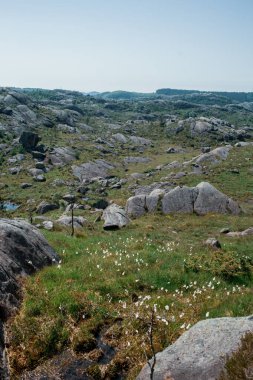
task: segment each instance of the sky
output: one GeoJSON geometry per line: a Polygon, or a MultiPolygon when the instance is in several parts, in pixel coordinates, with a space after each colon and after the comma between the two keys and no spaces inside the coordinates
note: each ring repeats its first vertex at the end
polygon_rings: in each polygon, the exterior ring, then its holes
{"type": "Polygon", "coordinates": [[[7,0],[0,0],[0,86],[31,87],[52,89],[57,88],[84,91],[82,92],[124,90],[144,92],[152,92],[159,88],[169,88],[234,91],[253,91],[253,0],[7,0]]]}

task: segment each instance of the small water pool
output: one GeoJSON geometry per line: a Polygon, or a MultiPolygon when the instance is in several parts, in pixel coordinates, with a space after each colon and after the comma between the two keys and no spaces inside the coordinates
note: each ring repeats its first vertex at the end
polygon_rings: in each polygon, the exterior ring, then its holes
{"type": "Polygon", "coordinates": [[[16,204],[9,201],[4,201],[6,202],[0,202],[0,210],[9,211],[14,211],[19,208],[19,205],[16,204]]]}

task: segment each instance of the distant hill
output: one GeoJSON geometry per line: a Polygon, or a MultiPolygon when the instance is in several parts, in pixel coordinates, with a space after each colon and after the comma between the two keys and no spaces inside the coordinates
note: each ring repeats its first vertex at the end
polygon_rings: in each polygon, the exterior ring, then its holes
{"type": "Polygon", "coordinates": [[[108,92],[98,93],[93,93],[95,92],[90,93],[91,95],[101,97],[105,99],[122,100],[133,100],[152,97],[157,96],[155,93],[144,93],[125,91],[121,90],[117,90],[117,91],[108,92]]]}
{"type": "Polygon", "coordinates": [[[212,91],[207,91],[191,90],[175,89],[166,88],[162,89],[158,89],[156,92],[157,95],[175,96],[179,96],[197,94],[209,94],[216,95],[220,97],[224,97],[228,99],[233,102],[233,101],[241,103],[242,102],[252,102],[253,100],[253,92],[234,92],[212,91]]]}

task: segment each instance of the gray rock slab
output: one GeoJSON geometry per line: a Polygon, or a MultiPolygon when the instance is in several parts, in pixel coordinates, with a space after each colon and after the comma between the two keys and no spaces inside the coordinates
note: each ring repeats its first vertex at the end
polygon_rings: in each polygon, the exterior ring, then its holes
{"type": "MultiPolygon", "coordinates": [[[[167,378],[175,380],[217,380],[224,368],[226,358],[238,349],[242,337],[248,332],[253,332],[253,317],[243,317],[239,318],[221,318],[205,320],[199,322],[186,332],[174,343],[161,352],[156,355],[157,362],[155,366],[154,380],[163,380],[167,378]]],[[[150,368],[146,364],[136,380],[146,380],[150,378],[150,368]]]]}

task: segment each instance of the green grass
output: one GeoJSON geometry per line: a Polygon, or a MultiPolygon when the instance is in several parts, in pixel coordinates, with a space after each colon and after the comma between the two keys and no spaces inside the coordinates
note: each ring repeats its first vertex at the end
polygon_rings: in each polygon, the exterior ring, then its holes
{"type": "Polygon", "coordinates": [[[19,314],[11,321],[9,330],[10,340],[11,364],[16,375],[25,368],[33,368],[42,361],[67,347],[71,347],[77,352],[85,352],[93,348],[97,332],[105,325],[112,329],[116,328],[118,319],[122,320],[120,335],[109,341],[118,351],[109,368],[116,366],[126,357],[130,358],[127,364],[126,378],[134,379],[141,367],[145,362],[145,351],[151,356],[150,348],[146,338],[151,311],[156,303],[157,317],[155,328],[155,346],[157,351],[163,349],[191,325],[203,318],[209,313],[209,317],[245,315],[253,313],[253,306],[250,302],[252,282],[253,238],[233,239],[219,235],[220,228],[226,226],[237,229],[250,225],[251,218],[246,216],[239,217],[210,215],[199,217],[194,215],[184,216],[162,216],[158,214],[146,216],[135,221],[128,227],[119,231],[103,232],[100,225],[96,225],[94,231],[86,231],[73,238],[64,232],[45,232],[46,237],[60,255],[62,262],[58,265],[44,269],[36,275],[26,280],[24,290],[24,300],[19,314]],[[204,241],[210,236],[218,236],[223,248],[217,252],[205,246],[204,241]],[[248,268],[240,268],[240,258],[248,256],[248,268]],[[197,269],[193,266],[201,262],[203,266],[197,269]],[[231,271],[229,277],[226,271],[231,271]]]}

